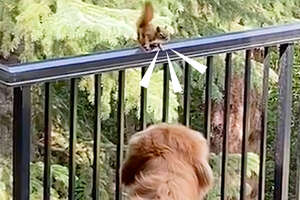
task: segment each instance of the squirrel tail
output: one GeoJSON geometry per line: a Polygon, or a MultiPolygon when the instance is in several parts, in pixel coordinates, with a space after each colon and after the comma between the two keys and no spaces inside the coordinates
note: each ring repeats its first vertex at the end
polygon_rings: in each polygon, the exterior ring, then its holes
{"type": "Polygon", "coordinates": [[[138,25],[140,27],[142,27],[150,23],[150,22],[153,18],[153,7],[151,2],[150,1],[146,1],[148,2],[145,2],[145,6],[143,14],[141,17],[140,21],[138,25]]]}

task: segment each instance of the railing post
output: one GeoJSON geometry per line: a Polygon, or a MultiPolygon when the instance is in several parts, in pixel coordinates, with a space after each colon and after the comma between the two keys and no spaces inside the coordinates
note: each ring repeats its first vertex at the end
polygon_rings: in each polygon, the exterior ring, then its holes
{"type": "MultiPolygon", "coordinates": [[[[299,127],[300,128],[299,126],[297,131],[298,134],[297,138],[296,153],[296,165],[297,169],[295,170],[297,170],[296,179],[296,195],[295,199],[298,200],[300,200],[300,131],[299,127]]],[[[300,106],[298,111],[299,113],[300,108],[300,106]]],[[[298,118],[297,118],[298,120],[300,119],[298,118]]]]}
{"type": "MultiPolygon", "coordinates": [[[[141,92],[140,109],[140,130],[142,130],[146,129],[147,125],[147,89],[143,87],[141,87],[141,92]]],[[[141,70],[141,78],[144,77],[145,74],[147,69],[148,68],[144,67],[141,70]]]]}
{"type": "Polygon", "coordinates": [[[117,153],[117,158],[116,163],[117,161],[116,172],[116,185],[115,196],[115,200],[122,200],[122,194],[123,190],[121,182],[121,176],[122,178],[121,170],[121,166],[123,162],[124,141],[124,127],[125,113],[124,115],[125,109],[125,72],[126,71],[123,70],[119,71],[118,88],[118,109],[117,113],[118,118],[117,123],[118,134],[117,153]]]}
{"type": "Polygon", "coordinates": [[[69,184],[68,193],[69,191],[68,198],[70,200],[74,200],[75,198],[75,188],[76,164],[75,159],[76,151],[77,131],[77,114],[78,94],[78,79],[74,78],[72,78],[70,82],[70,126],[69,147],[69,184]]]}
{"type": "Polygon", "coordinates": [[[23,87],[14,88],[13,111],[13,200],[29,200],[30,186],[30,159],[31,127],[31,97],[30,86],[23,87]]]}
{"type": "Polygon", "coordinates": [[[269,82],[268,84],[269,76],[270,56],[270,49],[269,47],[265,47],[264,52],[264,65],[263,82],[263,86],[262,107],[262,128],[260,140],[260,158],[259,183],[258,200],[264,200],[265,198],[265,167],[266,153],[267,133],[267,124],[268,118],[267,120],[268,102],[268,94],[269,82]]]}
{"type": "Polygon", "coordinates": [[[291,114],[292,92],[292,77],[293,55],[293,44],[285,44],[280,46],[280,59],[279,63],[280,67],[279,88],[279,119],[277,131],[276,145],[275,154],[275,179],[274,200],[288,200],[289,170],[290,143],[291,121],[291,114]]]}
{"type": "Polygon", "coordinates": [[[44,158],[44,175],[43,186],[44,191],[43,200],[50,200],[50,196],[51,192],[50,190],[51,186],[51,139],[51,128],[52,124],[51,120],[52,116],[52,110],[51,106],[52,102],[51,88],[51,84],[48,82],[49,83],[45,83],[45,98],[44,113],[45,111],[44,118],[44,145],[45,149],[44,158]]]}
{"type": "Polygon", "coordinates": [[[213,74],[213,58],[214,57],[210,56],[208,57],[207,58],[207,66],[206,77],[206,81],[205,100],[205,136],[207,140],[207,143],[210,144],[211,126],[211,115],[212,97],[212,92],[213,74]]]}
{"type": "Polygon", "coordinates": [[[246,185],[247,165],[248,165],[247,161],[248,155],[247,157],[248,149],[248,142],[250,123],[250,106],[251,80],[251,59],[250,61],[251,55],[251,50],[246,50],[245,70],[244,75],[244,97],[243,102],[244,100],[243,113],[243,130],[242,145],[242,149],[241,170],[241,174],[240,195],[240,200],[245,200],[246,198],[246,185]]]}
{"type": "Polygon", "coordinates": [[[183,119],[184,117],[183,124],[186,126],[190,126],[190,110],[191,92],[191,79],[192,75],[191,70],[191,66],[187,63],[185,61],[184,66],[184,110],[183,119]]]}
{"type": "Polygon", "coordinates": [[[170,76],[168,66],[169,65],[165,64],[163,66],[163,98],[163,111],[162,122],[168,123],[169,117],[169,84],[170,76]]]}
{"type": "Polygon", "coordinates": [[[101,87],[101,79],[102,75],[100,74],[96,74],[94,78],[94,87],[95,91],[94,102],[94,110],[95,108],[94,117],[94,135],[93,156],[93,177],[92,179],[93,183],[92,192],[92,196],[93,200],[98,200],[101,198],[100,195],[99,184],[100,186],[100,154],[101,134],[101,92],[102,94],[101,87]]]}
{"type": "Polygon", "coordinates": [[[223,138],[222,155],[222,159],[221,178],[222,176],[221,183],[221,195],[220,199],[223,200],[227,199],[227,173],[228,153],[228,140],[230,121],[230,117],[231,91],[232,71],[232,53],[228,53],[226,56],[226,60],[225,79],[225,87],[224,108],[224,125],[223,138]]]}
{"type": "Polygon", "coordinates": [[[297,146],[297,179],[296,183],[297,181],[296,194],[296,200],[300,200],[300,130],[298,130],[297,146]]]}

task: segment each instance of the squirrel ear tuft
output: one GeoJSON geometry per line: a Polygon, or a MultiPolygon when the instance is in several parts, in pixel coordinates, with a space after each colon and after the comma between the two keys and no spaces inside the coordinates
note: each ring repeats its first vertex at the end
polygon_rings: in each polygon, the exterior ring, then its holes
{"type": "Polygon", "coordinates": [[[161,32],[161,30],[159,26],[157,26],[156,30],[157,32],[161,32]]]}

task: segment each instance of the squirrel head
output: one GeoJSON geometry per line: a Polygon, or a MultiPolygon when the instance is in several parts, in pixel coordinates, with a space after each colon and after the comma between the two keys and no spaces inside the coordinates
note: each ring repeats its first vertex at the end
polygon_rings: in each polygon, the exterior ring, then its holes
{"type": "Polygon", "coordinates": [[[156,31],[156,36],[155,38],[157,39],[165,42],[168,41],[170,36],[169,35],[168,31],[164,29],[160,28],[162,27],[157,26],[156,31]]]}

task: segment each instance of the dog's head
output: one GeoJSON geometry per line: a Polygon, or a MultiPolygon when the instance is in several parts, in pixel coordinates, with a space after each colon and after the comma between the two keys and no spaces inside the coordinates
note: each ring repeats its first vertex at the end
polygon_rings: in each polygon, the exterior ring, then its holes
{"type": "MultiPolygon", "coordinates": [[[[209,148],[205,139],[200,133],[180,125],[173,125],[161,124],[159,125],[151,126],[146,130],[139,132],[132,136],[129,142],[129,147],[126,160],[122,168],[122,183],[126,185],[131,185],[136,181],[136,177],[146,168],[148,167],[150,160],[160,157],[164,158],[168,157],[172,159],[163,159],[167,162],[171,162],[176,159],[182,160],[193,168],[198,180],[199,187],[202,193],[206,193],[211,186],[213,178],[211,169],[208,163],[209,148]]],[[[161,166],[151,166],[152,168],[156,167],[158,171],[161,166]]]]}

